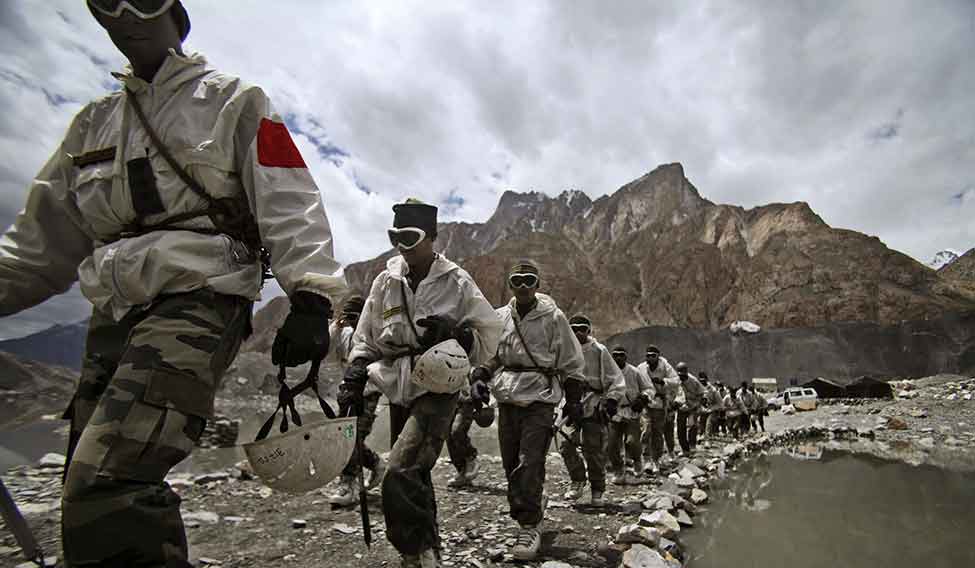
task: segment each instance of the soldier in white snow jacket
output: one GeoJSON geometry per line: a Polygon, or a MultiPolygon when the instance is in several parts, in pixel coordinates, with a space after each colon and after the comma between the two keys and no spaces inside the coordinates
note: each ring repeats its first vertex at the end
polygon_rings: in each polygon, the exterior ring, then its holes
{"type": "Polygon", "coordinates": [[[679,384],[677,373],[665,358],[661,356],[659,348],[651,343],[647,348],[644,362],[637,367],[650,379],[654,389],[654,394],[647,406],[642,442],[646,472],[650,473],[656,471],[664,450],[665,442],[669,451],[673,453],[674,443],[674,423],[675,415],[670,406],[679,384]]]}
{"type": "Polygon", "coordinates": [[[326,355],[332,298],[343,296],[346,285],[332,253],[332,236],[319,191],[285,125],[261,89],[210,68],[201,54],[184,54],[181,47],[191,25],[181,2],[170,0],[88,0],[89,9],[131,66],[115,76],[123,88],[87,104],[75,117],[61,143],[31,184],[25,207],[0,241],[0,315],[14,314],[65,291],[79,279],[82,293],[94,304],[79,386],[65,415],[72,420],[62,504],[62,541],[67,566],[189,566],[178,497],[163,480],[170,469],[189,454],[213,411],[215,393],[250,326],[251,307],[262,285],[262,246],[271,254],[269,268],[291,300],[292,310],[274,341],[273,359],[292,366],[326,355]]]}
{"type": "Polygon", "coordinates": [[[627,352],[623,346],[614,346],[611,356],[623,374],[626,389],[617,413],[608,423],[608,439],[607,450],[612,471],[610,477],[611,482],[618,484],[638,484],[637,472],[643,471],[643,459],[641,439],[641,415],[655,393],[649,378],[636,367],[627,362],[627,352]],[[621,448],[625,448],[626,457],[634,463],[633,470],[624,470],[624,461],[621,455],[621,448]]]}
{"type": "Polygon", "coordinates": [[[563,384],[583,385],[585,363],[580,346],[573,334],[566,317],[549,296],[537,292],[540,282],[539,269],[533,261],[523,260],[510,267],[507,284],[515,296],[508,304],[497,310],[504,327],[495,357],[472,372],[473,392],[485,397],[488,383],[498,403],[498,433],[503,465],[508,483],[509,514],[522,527],[511,553],[518,560],[531,560],[537,556],[541,541],[540,525],[544,515],[543,494],[546,458],[553,434],[553,419],[556,407],[564,397],[563,384]]]}
{"type": "Polygon", "coordinates": [[[606,421],[617,414],[620,400],[625,397],[626,388],[622,373],[610,354],[607,348],[590,335],[591,325],[589,318],[583,315],[575,315],[570,320],[570,325],[581,346],[585,364],[585,380],[579,392],[577,382],[566,382],[566,402],[563,412],[574,429],[571,436],[576,444],[566,443],[561,445],[561,453],[571,477],[571,487],[566,495],[566,499],[575,500],[580,498],[588,480],[591,492],[590,504],[594,506],[604,506],[605,478],[605,461],[606,421]],[[579,456],[578,446],[582,447],[583,457],[579,456]]]}
{"type": "Polygon", "coordinates": [[[382,495],[387,537],[401,555],[403,566],[439,566],[440,541],[431,471],[442,449],[454,415],[458,394],[429,392],[411,380],[414,362],[429,348],[448,339],[454,339],[464,348],[473,366],[487,361],[496,353],[501,327],[497,314],[468,273],[432,249],[437,232],[437,207],[413,200],[393,206],[393,227],[388,232],[391,243],[401,253],[387,261],[387,268],[374,279],[353,339],[350,363],[340,388],[339,405],[361,411],[366,383],[373,381],[390,402],[391,449],[382,488],[382,495]]]}

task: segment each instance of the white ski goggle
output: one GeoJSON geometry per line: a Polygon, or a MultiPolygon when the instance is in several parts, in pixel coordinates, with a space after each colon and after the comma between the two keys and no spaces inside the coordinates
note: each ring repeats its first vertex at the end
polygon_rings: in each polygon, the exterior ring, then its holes
{"type": "Polygon", "coordinates": [[[387,233],[392,246],[400,251],[404,251],[411,250],[426,238],[426,234],[424,230],[416,227],[405,227],[401,228],[393,228],[387,229],[387,233]]]}
{"type": "Polygon", "coordinates": [[[175,0],[87,0],[89,5],[102,14],[110,17],[117,18],[121,16],[123,12],[127,10],[140,19],[150,19],[155,18],[167,12],[175,2],[175,0]]]}
{"type": "Polygon", "coordinates": [[[509,283],[512,288],[533,288],[538,285],[539,279],[537,275],[532,273],[511,273],[508,278],[509,283]]]}
{"type": "Polygon", "coordinates": [[[591,329],[589,325],[585,324],[571,324],[570,326],[573,332],[578,333],[588,333],[591,329]]]}

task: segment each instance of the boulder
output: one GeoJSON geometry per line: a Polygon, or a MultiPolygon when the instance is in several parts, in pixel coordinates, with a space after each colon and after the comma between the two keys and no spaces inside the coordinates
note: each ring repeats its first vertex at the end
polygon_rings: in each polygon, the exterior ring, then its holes
{"type": "Polygon", "coordinates": [[[658,510],[665,510],[670,511],[676,508],[673,500],[669,496],[663,495],[655,495],[657,496],[652,496],[643,502],[643,506],[645,509],[653,511],[658,510]]]}
{"type": "Polygon", "coordinates": [[[688,463],[681,469],[680,474],[683,477],[690,477],[692,478],[704,476],[706,472],[697,466],[692,463],[688,463]]]}
{"type": "Polygon", "coordinates": [[[646,513],[640,516],[639,520],[639,524],[643,526],[657,529],[661,535],[668,538],[674,536],[680,532],[680,525],[675,517],[666,511],[659,510],[652,513],[646,513]]]}
{"type": "Polygon", "coordinates": [[[631,548],[624,553],[622,565],[625,568],[669,568],[670,566],[667,562],[658,552],[647,547],[641,544],[634,544],[631,548]]]}
{"type": "Polygon", "coordinates": [[[660,532],[654,528],[640,526],[639,524],[629,524],[621,527],[618,532],[615,541],[621,544],[643,544],[652,547],[656,547],[660,540],[660,532]]]}
{"type": "Polygon", "coordinates": [[[66,456],[56,453],[47,453],[39,460],[38,465],[39,468],[64,468],[66,461],[66,456]]]}
{"type": "Polygon", "coordinates": [[[690,499],[695,505],[699,505],[708,502],[708,497],[707,493],[699,489],[695,488],[691,493],[690,499]]]}
{"type": "Polygon", "coordinates": [[[542,564],[540,568],[573,568],[572,565],[564,562],[556,561],[547,561],[542,564]]]}
{"type": "Polygon", "coordinates": [[[688,513],[684,510],[678,510],[676,518],[679,525],[685,527],[689,527],[694,525],[693,521],[688,513]]]}
{"type": "Polygon", "coordinates": [[[219,522],[220,516],[216,513],[209,511],[199,511],[195,512],[186,512],[182,513],[182,520],[187,523],[191,522],[211,524],[219,522]]]}

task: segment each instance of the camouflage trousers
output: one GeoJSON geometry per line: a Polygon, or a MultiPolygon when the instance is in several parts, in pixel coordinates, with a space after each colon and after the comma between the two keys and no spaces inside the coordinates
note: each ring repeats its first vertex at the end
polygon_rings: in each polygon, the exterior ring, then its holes
{"type": "Polygon", "coordinates": [[[614,473],[619,474],[624,473],[624,461],[622,455],[624,450],[628,459],[633,461],[635,471],[641,471],[643,466],[642,461],[641,426],[640,417],[632,419],[621,419],[617,421],[611,421],[608,425],[608,434],[607,451],[611,467],[614,473]]]}
{"type": "MultiPolygon", "coordinates": [[[[380,462],[379,456],[370,448],[366,445],[365,440],[371,432],[376,418],[376,410],[381,397],[381,393],[372,393],[364,397],[363,412],[357,416],[356,421],[357,444],[362,443],[363,467],[374,471],[380,462]]],[[[357,451],[353,453],[341,474],[347,480],[358,476],[360,468],[357,451]]]]}
{"type": "Polygon", "coordinates": [[[579,457],[579,451],[575,445],[568,443],[562,443],[560,451],[572,481],[578,483],[587,481],[587,476],[592,491],[604,492],[606,487],[605,478],[605,469],[606,457],[605,448],[607,437],[605,425],[598,418],[586,418],[568,435],[575,444],[581,444],[583,457],[579,457]]]}
{"type": "Polygon", "coordinates": [[[442,450],[449,432],[457,401],[457,395],[427,393],[416,399],[409,408],[390,404],[391,439],[393,444],[390,452],[387,471],[382,483],[382,500],[388,541],[403,555],[416,555],[431,548],[440,549],[440,541],[436,502],[431,472],[442,450]]]}
{"type": "Polygon", "coordinates": [[[213,413],[214,396],[225,371],[250,327],[251,301],[204,290],[160,297],[146,309],[134,311],[117,323],[109,315],[94,311],[90,322],[80,383],[65,416],[72,420],[62,500],[62,540],[66,566],[131,567],[187,566],[187,544],[179,509],[180,499],[163,480],[171,468],[188,456],[213,413]]]}
{"type": "Polygon", "coordinates": [[[453,466],[459,471],[463,471],[467,464],[478,456],[477,450],[472,444],[469,433],[474,417],[474,401],[468,401],[458,402],[456,411],[452,422],[450,434],[446,442],[449,457],[453,466]]]}
{"type": "Polygon", "coordinates": [[[507,491],[510,516],[522,526],[538,526],[544,515],[543,507],[546,457],[554,434],[553,425],[555,405],[535,402],[526,407],[503,403],[498,406],[498,436],[503,466],[508,484],[507,491]]]}

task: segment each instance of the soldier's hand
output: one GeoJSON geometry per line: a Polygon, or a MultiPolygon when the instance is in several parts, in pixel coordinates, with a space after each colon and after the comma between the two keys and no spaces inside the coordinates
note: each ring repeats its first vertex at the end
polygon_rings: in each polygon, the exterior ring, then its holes
{"type": "Polygon", "coordinates": [[[480,365],[473,368],[471,372],[470,380],[472,384],[476,382],[481,382],[486,384],[491,381],[492,377],[492,373],[488,369],[480,365]]]}
{"type": "Polygon", "coordinates": [[[356,359],[346,370],[341,384],[337,398],[341,415],[353,415],[358,416],[362,414],[364,405],[364,391],[368,377],[365,360],[361,359],[356,359]]]}
{"type": "Polygon", "coordinates": [[[639,396],[631,405],[631,409],[637,413],[641,413],[644,409],[649,403],[648,397],[644,394],[639,396]]]}
{"type": "Polygon", "coordinates": [[[604,401],[604,411],[606,415],[610,418],[614,417],[618,412],[618,408],[619,402],[615,399],[609,398],[604,401]]]}
{"type": "Polygon", "coordinates": [[[571,425],[578,425],[581,423],[583,415],[583,405],[577,402],[575,403],[568,402],[563,408],[563,414],[567,419],[567,423],[571,425]]]}
{"type": "Polygon", "coordinates": [[[291,297],[291,309],[284,323],[278,330],[272,346],[272,364],[277,365],[284,364],[289,367],[297,366],[312,360],[321,360],[327,355],[330,343],[329,332],[329,320],[332,316],[331,304],[327,298],[307,291],[298,291],[291,297]]]}
{"type": "Polygon", "coordinates": [[[476,379],[471,386],[471,394],[472,400],[486,405],[490,399],[490,390],[488,386],[485,382],[476,379]]]}

